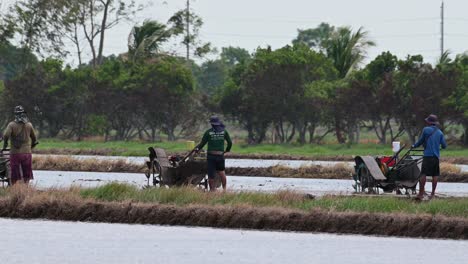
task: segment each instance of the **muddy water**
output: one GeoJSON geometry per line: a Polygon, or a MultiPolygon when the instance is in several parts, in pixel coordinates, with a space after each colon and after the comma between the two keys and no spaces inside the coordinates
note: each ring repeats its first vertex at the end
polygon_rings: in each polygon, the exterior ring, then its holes
{"type": "Polygon", "coordinates": [[[468,258],[468,241],[372,237],[364,236],[277,232],[175,227],[139,225],[107,224],[0,219],[0,240],[5,249],[8,244],[8,250],[2,250],[2,263],[173,263],[189,263],[193,264],[218,263],[228,264],[251,263],[347,263],[351,264],[366,263],[392,264],[401,262],[430,264],[443,263],[460,264],[465,263],[468,258]]]}
{"type": "MultiPolygon", "coordinates": [[[[272,160],[250,159],[226,159],[226,167],[237,167],[244,168],[251,167],[262,168],[280,165],[293,168],[299,168],[302,166],[310,166],[314,165],[329,166],[334,166],[338,164],[344,164],[353,168],[354,164],[353,162],[327,161],[298,160],[272,160]]],[[[145,157],[131,157],[109,156],[95,156],[79,155],[71,156],[72,157],[80,159],[91,159],[114,160],[125,160],[130,163],[143,164],[148,159],[145,157]]],[[[461,168],[462,172],[468,172],[468,165],[456,165],[461,168]]],[[[51,156],[63,156],[61,155],[48,155],[51,156]]]]}
{"type": "MultiPolygon", "coordinates": [[[[328,194],[339,194],[348,195],[353,193],[352,180],[307,179],[295,178],[284,178],[252,177],[232,176],[228,178],[228,188],[235,191],[252,191],[269,192],[281,190],[291,190],[319,195],[328,194]]],[[[37,187],[42,189],[49,188],[67,188],[71,186],[94,187],[114,182],[126,183],[141,187],[147,183],[146,178],[143,174],[127,173],[107,173],[85,172],[44,171],[34,171],[35,180],[32,183],[37,187]]],[[[468,196],[468,183],[439,183],[438,188],[439,193],[446,196],[468,196]]]]}

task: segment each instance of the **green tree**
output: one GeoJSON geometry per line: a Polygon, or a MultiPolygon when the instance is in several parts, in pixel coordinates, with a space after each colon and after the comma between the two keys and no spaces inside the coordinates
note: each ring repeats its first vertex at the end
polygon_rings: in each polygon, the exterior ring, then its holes
{"type": "Polygon", "coordinates": [[[6,30],[10,36],[14,33],[20,34],[19,44],[26,52],[34,52],[41,55],[48,54],[55,54],[61,56],[65,55],[64,44],[61,33],[66,26],[62,18],[66,16],[64,13],[64,6],[67,1],[59,0],[19,0],[10,9],[10,14],[5,18],[6,30]]]}
{"type": "Polygon", "coordinates": [[[346,77],[350,71],[358,66],[366,56],[366,50],[368,47],[375,46],[375,43],[368,39],[368,32],[364,31],[362,27],[355,32],[354,32],[348,27],[343,27],[337,29],[326,43],[326,55],[333,61],[334,65],[338,72],[340,78],[346,77]]]}
{"type": "Polygon", "coordinates": [[[155,140],[156,129],[159,129],[168,136],[168,140],[172,141],[177,138],[177,131],[182,132],[189,130],[198,123],[200,117],[197,107],[196,95],[194,87],[194,80],[191,72],[184,63],[175,58],[165,57],[152,64],[146,64],[138,66],[138,69],[131,78],[131,83],[128,88],[136,94],[140,104],[145,107],[142,113],[145,123],[148,124],[151,130],[151,138],[155,140]]]}
{"type": "Polygon", "coordinates": [[[161,45],[168,41],[174,34],[173,30],[170,29],[165,25],[156,21],[147,20],[140,26],[134,26],[129,36],[128,48],[129,50],[129,57],[134,61],[143,59],[147,59],[154,56],[161,51],[161,45]]]}
{"type": "Polygon", "coordinates": [[[31,53],[27,50],[23,48],[18,48],[8,43],[0,44],[0,80],[8,80],[12,79],[23,72],[27,66],[32,66],[37,65],[38,61],[35,55],[31,53]]]}
{"type": "Polygon", "coordinates": [[[246,62],[251,59],[250,53],[245,49],[238,47],[234,47],[230,46],[228,47],[223,47],[220,55],[221,59],[224,63],[230,67],[231,67],[239,63],[243,63],[246,62]]]}
{"type": "Polygon", "coordinates": [[[6,119],[12,118],[12,111],[13,107],[19,104],[24,106],[28,112],[28,116],[40,131],[42,135],[52,137],[56,136],[62,127],[63,120],[57,119],[53,116],[59,112],[55,108],[56,102],[50,93],[50,88],[63,80],[62,65],[61,61],[53,59],[47,59],[27,69],[15,78],[5,82],[5,90],[2,99],[2,112],[6,115],[6,119]]]}
{"type": "Polygon", "coordinates": [[[119,0],[79,0],[75,2],[77,11],[76,20],[84,33],[87,42],[92,54],[92,63],[94,67],[101,65],[104,61],[104,46],[107,30],[111,29],[123,21],[130,20],[142,7],[136,5],[134,0],[129,1],[119,0]]]}
{"type": "Polygon", "coordinates": [[[190,10],[185,9],[177,11],[169,20],[169,23],[172,27],[173,32],[177,35],[183,35],[181,42],[186,48],[187,52],[186,58],[189,62],[190,58],[190,54],[193,53],[197,57],[202,57],[212,51],[211,43],[202,41],[200,38],[200,30],[203,25],[203,19],[192,11],[190,10]]]}
{"type": "Polygon", "coordinates": [[[457,81],[457,87],[446,101],[447,106],[448,106],[454,110],[451,116],[452,119],[462,125],[464,132],[462,138],[462,142],[466,147],[468,144],[468,57],[465,53],[457,56],[454,63],[460,72],[460,76],[457,81]]]}
{"type": "Polygon", "coordinates": [[[447,100],[457,87],[460,72],[454,64],[447,65],[444,68],[436,67],[424,62],[422,56],[419,55],[415,56],[409,56],[404,60],[398,61],[398,72],[395,78],[395,94],[399,104],[395,104],[395,117],[399,124],[406,132],[412,142],[416,139],[424,125],[424,118],[431,114],[437,114],[443,127],[445,122],[448,120],[452,110],[446,103],[447,100]]]}
{"type": "Polygon", "coordinates": [[[354,79],[354,83],[357,85],[361,84],[367,90],[367,96],[363,96],[361,100],[365,101],[365,118],[371,122],[371,127],[375,132],[381,144],[387,144],[387,136],[390,132],[390,141],[394,140],[402,134],[403,130],[399,130],[398,132],[393,131],[391,124],[392,119],[395,115],[395,108],[399,104],[399,100],[395,95],[395,88],[394,77],[396,73],[398,62],[398,58],[389,52],[384,52],[378,56],[365,67],[361,79],[358,77],[354,79]]]}
{"type": "Polygon", "coordinates": [[[247,131],[249,136],[249,143],[261,143],[265,138],[268,127],[273,124],[275,141],[282,142],[291,142],[297,133],[302,134],[307,130],[309,122],[304,115],[304,97],[307,85],[312,82],[323,79],[334,78],[335,72],[331,63],[323,54],[318,54],[302,44],[293,47],[289,46],[273,51],[269,48],[265,49],[258,49],[253,58],[247,65],[239,64],[232,73],[231,78],[227,83],[221,103],[225,113],[240,121],[243,126],[247,131]]]}
{"type": "Polygon", "coordinates": [[[327,47],[327,43],[330,39],[335,31],[335,27],[330,25],[327,23],[322,23],[315,28],[306,29],[304,30],[298,29],[298,36],[291,42],[295,45],[300,44],[304,44],[311,48],[316,50],[325,52],[327,47]]]}
{"type": "Polygon", "coordinates": [[[227,65],[221,60],[210,60],[203,63],[194,73],[197,80],[197,86],[201,92],[211,96],[217,92],[217,90],[222,88],[228,77],[229,69],[227,65]]]}

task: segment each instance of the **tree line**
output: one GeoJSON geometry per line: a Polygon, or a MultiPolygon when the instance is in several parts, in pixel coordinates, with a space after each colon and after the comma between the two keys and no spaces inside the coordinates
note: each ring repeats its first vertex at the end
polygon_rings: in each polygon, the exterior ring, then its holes
{"type": "Polygon", "coordinates": [[[421,55],[409,55],[405,58],[398,58],[389,52],[382,53],[366,65],[362,65],[368,48],[375,45],[364,29],[354,30],[348,27],[337,27],[324,23],[315,28],[300,30],[290,45],[274,50],[269,47],[259,48],[252,53],[240,47],[223,47],[218,57],[199,64],[166,50],[165,44],[175,41],[192,48],[195,55],[201,57],[213,51],[210,44],[200,40],[198,33],[204,22],[195,13],[182,10],[175,13],[167,22],[147,21],[134,27],[129,34],[127,53],[107,57],[103,55],[105,31],[125,19],[129,19],[140,7],[115,0],[98,1],[20,0],[8,15],[0,17],[0,74],[1,112],[0,121],[4,124],[9,120],[14,105],[22,104],[28,109],[30,117],[43,136],[81,139],[87,136],[102,135],[108,140],[129,140],[135,138],[160,140],[160,134],[166,135],[169,140],[193,136],[211,113],[221,114],[247,132],[247,143],[256,144],[270,140],[276,143],[297,142],[302,143],[320,143],[326,135],[334,134],[338,143],[358,143],[362,129],[373,131],[381,143],[385,144],[405,134],[414,141],[424,124],[422,120],[430,113],[439,114],[442,127],[455,123],[464,129],[461,142],[468,145],[468,56],[460,54],[452,60],[447,52],[435,65],[424,61],[421,55]],[[67,52],[63,47],[64,38],[72,39],[80,64],[74,68],[64,64],[61,56],[67,52]],[[82,62],[83,42],[79,40],[80,33],[92,55],[90,62],[82,62]],[[184,32],[188,22],[192,31],[184,32]]]}

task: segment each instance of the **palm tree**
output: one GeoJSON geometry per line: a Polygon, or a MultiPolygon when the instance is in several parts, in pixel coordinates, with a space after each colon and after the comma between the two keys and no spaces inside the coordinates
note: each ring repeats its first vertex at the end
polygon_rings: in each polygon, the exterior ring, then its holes
{"type": "Polygon", "coordinates": [[[439,66],[447,65],[447,64],[451,63],[450,54],[452,53],[448,50],[447,50],[443,52],[436,63],[439,66]]]}
{"type": "Polygon", "coordinates": [[[129,56],[133,61],[140,59],[145,58],[151,57],[160,52],[161,46],[166,41],[173,35],[173,31],[167,28],[167,26],[157,21],[145,20],[141,26],[134,26],[129,36],[128,42],[129,56]]]}
{"type": "Polygon", "coordinates": [[[368,47],[375,46],[375,42],[368,40],[368,31],[363,31],[362,27],[353,33],[350,27],[340,27],[337,31],[333,32],[331,38],[325,43],[327,55],[333,62],[339,74],[340,79],[346,77],[350,71],[356,67],[366,56],[366,50],[368,47]]]}

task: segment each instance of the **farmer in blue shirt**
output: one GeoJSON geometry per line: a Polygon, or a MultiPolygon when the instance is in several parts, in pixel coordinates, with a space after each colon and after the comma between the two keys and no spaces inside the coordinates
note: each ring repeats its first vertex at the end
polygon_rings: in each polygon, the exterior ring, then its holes
{"type": "Polygon", "coordinates": [[[425,193],[426,176],[432,176],[432,190],[430,198],[434,197],[437,184],[437,178],[440,174],[439,160],[440,156],[440,145],[444,149],[448,146],[445,140],[444,135],[441,130],[437,127],[439,123],[436,115],[430,114],[425,120],[428,126],[424,128],[421,135],[419,139],[411,148],[415,148],[423,145],[424,151],[421,173],[419,181],[420,185],[419,193],[417,197],[418,199],[422,199],[425,193]]]}

